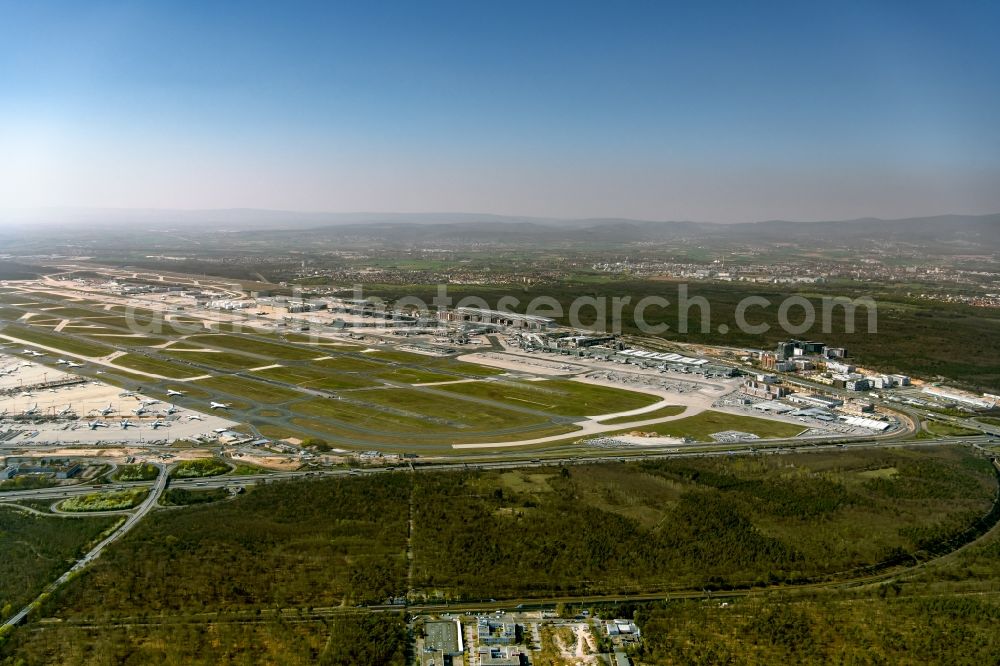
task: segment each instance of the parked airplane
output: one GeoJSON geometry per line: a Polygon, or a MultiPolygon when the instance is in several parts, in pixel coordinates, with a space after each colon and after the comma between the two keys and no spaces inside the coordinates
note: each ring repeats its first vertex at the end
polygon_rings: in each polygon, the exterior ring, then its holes
{"type": "Polygon", "coordinates": [[[109,403],[107,407],[97,411],[103,416],[107,416],[115,411],[111,404],[109,403]]]}
{"type": "Polygon", "coordinates": [[[33,350],[29,349],[25,349],[21,352],[24,354],[35,357],[40,357],[45,355],[46,354],[33,350]]]}
{"type": "Polygon", "coordinates": [[[229,409],[230,405],[226,403],[220,403],[212,401],[210,404],[210,408],[214,410],[215,409],[229,409]]]}
{"type": "Polygon", "coordinates": [[[142,405],[147,406],[159,403],[160,401],[156,399],[147,398],[145,399],[141,399],[140,401],[142,405]]]}
{"type": "Polygon", "coordinates": [[[136,424],[127,419],[122,419],[119,425],[123,428],[121,429],[126,429],[129,427],[134,427],[137,425],[136,424]]]}
{"type": "Polygon", "coordinates": [[[88,422],[88,427],[92,430],[103,427],[106,428],[110,425],[102,421],[96,420],[88,422]]]}
{"type": "Polygon", "coordinates": [[[214,431],[215,433],[220,434],[224,433],[229,429],[225,428],[218,428],[214,429],[214,431]]]}
{"type": "Polygon", "coordinates": [[[185,394],[185,392],[183,391],[167,389],[167,395],[170,396],[180,396],[185,394]]]}
{"type": "Polygon", "coordinates": [[[169,427],[169,424],[161,419],[154,421],[151,425],[152,428],[155,429],[159,427],[169,427]]]}
{"type": "Polygon", "coordinates": [[[145,415],[148,411],[146,407],[144,405],[132,410],[132,413],[137,416],[141,416],[145,415]]]}
{"type": "Polygon", "coordinates": [[[80,368],[84,366],[84,364],[70,361],[67,363],[67,367],[76,368],[80,368]]]}
{"type": "Polygon", "coordinates": [[[176,406],[171,404],[166,411],[166,414],[169,415],[178,412],[179,410],[176,406]]]}
{"type": "Polygon", "coordinates": [[[202,416],[194,414],[190,414],[186,416],[189,421],[197,420],[198,421],[202,421],[204,420],[202,416]]]}
{"type": "Polygon", "coordinates": [[[22,392],[20,395],[20,397],[34,397],[35,395],[34,393],[28,392],[22,392]]]}
{"type": "Polygon", "coordinates": [[[73,412],[72,405],[68,405],[55,415],[58,417],[62,417],[67,415],[73,412]]]}
{"type": "Polygon", "coordinates": [[[70,362],[64,359],[60,358],[55,362],[57,366],[58,365],[65,365],[69,363],[70,362]]]}
{"type": "Polygon", "coordinates": [[[22,413],[27,416],[28,416],[37,414],[39,410],[36,402],[22,413]]]}

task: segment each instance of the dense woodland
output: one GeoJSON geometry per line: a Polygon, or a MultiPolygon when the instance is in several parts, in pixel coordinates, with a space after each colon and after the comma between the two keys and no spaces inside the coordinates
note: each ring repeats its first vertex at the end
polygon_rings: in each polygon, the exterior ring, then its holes
{"type": "MultiPolygon", "coordinates": [[[[399,626],[384,613],[350,615],[334,623],[329,609],[376,603],[407,594],[413,599],[472,599],[685,589],[714,589],[840,578],[871,570],[872,565],[911,566],[979,535],[967,527],[990,510],[998,486],[991,464],[963,448],[852,451],[731,459],[705,459],[480,472],[412,473],[271,483],[232,499],[156,511],[46,602],[34,621],[12,633],[0,657],[25,657],[27,663],[59,663],[52,646],[71,641],[74,659],[60,663],[199,663],[188,646],[200,645],[220,663],[256,663],[297,637],[286,663],[401,663],[405,643],[399,626]],[[304,621],[283,632],[275,625],[301,615],[304,621]],[[369,644],[357,638],[377,630],[381,640],[369,644]],[[407,541],[414,557],[411,575],[407,566],[407,541]],[[45,617],[62,619],[58,626],[36,621],[45,617]],[[369,622],[390,622],[391,626],[371,628],[369,622]],[[198,613],[197,627],[183,623],[198,613]],[[233,626],[249,617],[254,626],[233,626]],[[176,638],[189,643],[167,647],[176,638]]],[[[653,641],[648,648],[654,663],[670,661],[674,644],[653,641]]],[[[971,572],[990,566],[988,558],[965,567],[971,572]]],[[[44,522],[73,525],[71,519],[38,517],[44,522]]],[[[170,496],[182,504],[195,498],[170,496]]],[[[32,570],[23,560],[18,571],[32,570]]]]}
{"type": "Polygon", "coordinates": [[[54,516],[48,517],[7,507],[0,507],[0,615],[5,619],[40,593],[47,583],[62,574],[84,550],[85,545],[119,521],[116,517],[67,518],[54,516]]]}

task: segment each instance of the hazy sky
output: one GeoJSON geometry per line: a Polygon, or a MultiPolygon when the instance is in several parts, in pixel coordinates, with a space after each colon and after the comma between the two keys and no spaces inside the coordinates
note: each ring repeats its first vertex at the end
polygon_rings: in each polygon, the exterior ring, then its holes
{"type": "Polygon", "coordinates": [[[776,218],[811,219],[1000,212],[1000,2],[578,2],[286,2],[0,2],[0,208],[46,206],[199,208],[248,207],[340,211],[469,211],[565,217],[600,216],[736,221],[776,218]]]}

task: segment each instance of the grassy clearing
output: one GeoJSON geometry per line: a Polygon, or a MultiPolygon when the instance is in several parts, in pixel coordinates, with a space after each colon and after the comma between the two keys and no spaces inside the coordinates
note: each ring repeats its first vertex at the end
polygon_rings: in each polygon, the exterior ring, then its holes
{"type": "Polygon", "coordinates": [[[235,376],[224,376],[197,380],[195,385],[207,390],[222,392],[244,400],[248,400],[255,403],[274,404],[284,403],[301,398],[306,397],[304,393],[262,382],[235,376]]]}
{"type": "Polygon", "coordinates": [[[456,384],[437,387],[441,390],[460,395],[476,397],[538,410],[553,414],[578,417],[636,409],[657,403],[659,398],[648,394],[566,380],[550,380],[538,382],[530,382],[515,380],[495,380],[456,384]]]}
{"type": "Polygon", "coordinates": [[[944,437],[951,437],[974,436],[981,434],[977,431],[973,430],[949,423],[937,421],[926,421],[924,424],[924,429],[933,436],[944,437]]]}
{"type": "Polygon", "coordinates": [[[91,339],[116,345],[134,347],[146,347],[160,345],[168,341],[164,338],[144,336],[136,336],[129,334],[121,334],[116,332],[106,333],[91,333],[87,332],[82,334],[91,339]]]}
{"type": "Polygon", "coordinates": [[[142,372],[146,372],[170,378],[177,379],[196,376],[199,372],[195,369],[137,354],[126,354],[112,360],[112,364],[125,368],[142,372]]]}
{"type": "Polygon", "coordinates": [[[63,334],[45,332],[18,324],[11,324],[4,329],[3,333],[41,346],[50,347],[81,356],[96,358],[111,354],[115,350],[109,347],[91,342],[85,341],[63,334]]]}
{"type": "Polygon", "coordinates": [[[373,386],[378,384],[372,381],[366,373],[335,371],[322,362],[308,366],[287,366],[256,371],[254,374],[265,378],[318,390],[332,390],[349,389],[373,386]]]}
{"type": "Polygon", "coordinates": [[[630,416],[623,416],[606,419],[599,419],[600,423],[605,425],[609,425],[662,418],[671,416],[675,416],[684,412],[687,407],[681,406],[670,405],[652,411],[630,416]]]}
{"type": "MultiPolygon", "coordinates": [[[[405,422],[394,422],[386,423],[380,420],[371,419],[361,422],[361,427],[373,427],[375,431],[353,430],[331,421],[300,417],[292,418],[292,424],[318,432],[335,445],[351,442],[360,442],[356,446],[369,446],[392,452],[418,452],[422,454],[443,453],[454,454],[453,444],[489,443],[494,441],[519,440],[565,434],[578,430],[578,426],[558,424],[539,425],[527,430],[511,434],[470,433],[450,431],[421,431],[414,428],[407,429],[405,422]],[[401,436],[400,432],[407,432],[409,436],[401,436]]],[[[486,450],[477,450],[473,453],[482,453],[486,450]]],[[[306,435],[292,435],[301,438],[306,435]]]]}
{"type": "Polygon", "coordinates": [[[356,393],[354,397],[364,401],[422,416],[442,420],[456,427],[474,430],[493,430],[545,423],[549,422],[549,416],[540,414],[533,414],[510,410],[499,406],[456,400],[452,401],[440,395],[423,389],[395,388],[368,390],[356,393]]]}
{"type": "Polygon", "coordinates": [[[257,426],[258,431],[264,436],[276,440],[295,439],[300,441],[307,439],[309,435],[295,429],[267,424],[262,424],[257,426]]]}
{"type": "MultiPolygon", "coordinates": [[[[804,430],[803,426],[780,421],[775,421],[754,417],[724,413],[711,410],[707,410],[696,415],[664,423],[642,426],[642,432],[654,432],[661,435],[673,437],[688,437],[694,440],[708,442],[712,441],[710,434],[730,430],[751,433],[763,439],[794,437],[804,430]]],[[[619,431],[611,434],[623,434],[631,431],[619,431]]]]}
{"type": "Polygon", "coordinates": [[[319,355],[317,352],[282,344],[278,342],[266,342],[245,336],[222,334],[212,335],[195,335],[188,338],[188,342],[201,344],[207,347],[217,347],[250,354],[256,354],[273,359],[296,360],[309,360],[315,358],[319,355]]]}
{"type": "Polygon", "coordinates": [[[200,351],[204,347],[195,347],[191,349],[183,349],[178,347],[179,343],[172,345],[161,353],[169,357],[188,361],[223,371],[243,370],[267,364],[260,359],[241,354],[228,352],[200,351]]]}

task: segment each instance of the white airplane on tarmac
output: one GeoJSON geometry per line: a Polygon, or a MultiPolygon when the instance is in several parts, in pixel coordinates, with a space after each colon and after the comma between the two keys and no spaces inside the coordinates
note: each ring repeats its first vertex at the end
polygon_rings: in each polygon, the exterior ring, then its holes
{"type": "Polygon", "coordinates": [[[88,422],[88,427],[92,430],[103,427],[106,428],[110,426],[105,422],[96,420],[88,422]]]}
{"type": "Polygon", "coordinates": [[[107,416],[115,411],[110,402],[109,405],[105,408],[98,410],[99,413],[103,416],[107,416]]]}
{"type": "Polygon", "coordinates": [[[212,401],[210,404],[210,408],[214,410],[215,409],[229,409],[230,405],[226,403],[221,403],[212,401]]]}
{"type": "Polygon", "coordinates": [[[183,391],[168,389],[167,391],[167,395],[170,396],[180,396],[185,394],[185,392],[183,391]]]}
{"type": "Polygon", "coordinates": [[[169,427],[169,424],[161,419],[159,419],[150,424],[153,429],[157,429],[159,427],[169,427]]]}
{"type": "Polygon", "coordinates": [[[23,413],[23,415],[28,416],[34,415],[38,413],[38,406],[35,402],[31,407],[27,408],[23,413]]]}
{"type": "Polygon", "coordinates": [[[194,414],[189,414],[186,418],[190,421],[196,420],[198,421],[202,421],[204,420],[203,416],[194,414]]]}
{"type": "Polygon", "coordinates": [[[129,427],[134,427],[137,425],[136,424],[127,419],[122,419],[120,423],[120,425],[123,430],[128,428],[129,427]]]}
{"type": "Polygon", "coordinates": [[[58,417],[62,417],[72,413],[73,412],[72,405],[68,405],[55,415],[58,417]]]}

